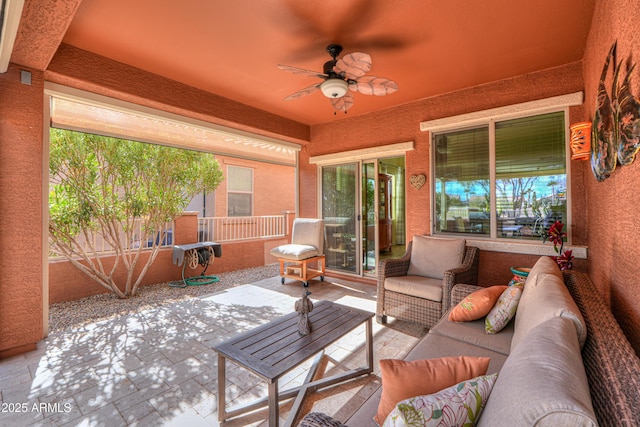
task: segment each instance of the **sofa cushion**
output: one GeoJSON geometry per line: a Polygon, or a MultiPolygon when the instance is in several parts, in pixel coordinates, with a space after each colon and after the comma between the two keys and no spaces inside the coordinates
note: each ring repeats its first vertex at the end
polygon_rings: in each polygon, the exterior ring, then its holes
{"type": "Polygon", "coordinates": [[[414,275],[442,279],[444,276],[445,271],[459,267],[463,260],[466,241],[463,239],[452,239],[436,238],[428,236],[420,236],[416,235],[413,239],[408,275],[414,275]]]}
{"type": "Polygon", "coordinates": [[[591,402],[590,394],[574,324],[570,319],[559,317],[552,317],[532,330],[524,341],[514,349],[504,364],[479,422],[479,427],[546,426],[596,426],[596,420],[591,402]]]}
{"type": "Polygon", "coordinates": [[[531,271],[536,273],[532,279],[528,278],[526,282],[515,319],[515,330],[511,348],[513,349],[523,341],[531,330],[551,317],[567,317],[573,321],[581,348],[586,340],[587,330],[586,325],[579,309],[570,294],[566,286],[556,263],[550,257],[541,257],[531,271]]]}
{"type": "Polygon", "coordinates": [[[556,262],[551,258],[547,256],[541,256],[536,262],[529,273],[526,279],[525,284],[529,282],[535,282],[537,279],[537,275],[541,273],[550,274],[554,275],[562,280],[562,274],[556,262]]]}
{"type": "Polygon", "coordinates": [[[491,359],[484,357],[476,357],[458,356],[444,358],[409,361],[394,359],[386,359],[380,360],[380,365],[382,381],[382,394],[375,421],[381,425],[397,403],[410,397],[431,394],[458,383],[478,376],[486,374],[491,359]]]}
{"type": "Polygon", "coordinates": [[[514,331],[513,321],[511,322],[498,334],[487,334],[485,328],[485,323],[484,318],[469,322],[451,322],[445,317],[430,329],[429,334],[436,334],[453,338],[460,341],[500,353],[506,355],[510,353],[512,339],[514,331]]]}
{"type": "Polygon", "coordinates": [[[487,315],[493,307],[500,295],[508,286],[492,286],[473,292],[466,297],[451,310],[448,317],[449,320],[455,322],[465,322],[479,319],[487,315]]]}
{"type": "Polygon", "coordinates": [[[286,244],[273,248],[270,252],[274,257],[295,260],[300,260],[310,258],[316,256],[319,252],[314,246],[297,244],[286,244]]]}
{"type": "Polygon", "coordinates": [[[419,341],[404,359],[408,361],[448,357],[461,355],[479,357],[486,357],[490,359],[487,373],[494,373],[499,371],[507,358],[506,354],[500,353],[483,347],[472,345],[466,342],[447,336],[436,334],[429,332],[426,337],[419,341]]]}
{"type": "Polygon", "coordinates": [[[399,402],[385,420],[383,427],[413,427],[417,425],[424,427],[439,427],[444,425],[451,426],[475,425],[487,401],[498,374],[477,377],[457,384],[433,394],[413,397],[399,402]]]}
{"type": "Polygon", "coordinates": [[[443,284],[442,279],[437,279],[420,276],[410,275],[405,276],[387,277],[384,282],[384,288],[390,291],[413,296],[434,301],[442,301],[442,292],[443,284]]]}
{"type": "MultiPolygon", "coordinates": [[[[481,357],[489,357],[490,361],[487,372],[490,374],[499,372],[508,356],[481,347],[470,345],[467,343],[445,336],[429,333],[414,346],[404,359],[408,361],[461,355],[481,357]]],[[[377,389],[348,420],[345,420],[345,424],[355,427],[375,427],[376,425],[373,418],[377,411],[382,393],[382,386],[377,389]]],[[[491,337],[497,337],[506,331],[491,337]]]]}
{"type": "Polygon", "coordinates": [[[495,334],[502,330],[510,321],[515,315],[522,293],[523,286],[516,284],[507,287],[500,296],[494,306],[485,318],[485,329],[487,334],[495,334]]]}

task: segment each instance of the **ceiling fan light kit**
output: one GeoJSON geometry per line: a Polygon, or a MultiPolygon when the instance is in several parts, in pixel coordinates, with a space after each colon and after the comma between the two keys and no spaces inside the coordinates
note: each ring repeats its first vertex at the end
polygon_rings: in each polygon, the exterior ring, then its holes
{"type": "Polygon", "coordinates": [[[340,98],[344,96],[347,92],[348,88],[348,84],[346,81],[339,78],[329,78],[320,85],[320,88],[323,94],[328,98],[340,98]]]}
{"type": "Polygon", "coordinates": [[[397,83],[389,79],[365,74],[371,69],[371,56],[365,53],[357,52],[346,54],[340,59],[336,59],[342,50],[342,46],[333,43],[326,48],[332,59],[324,64],[323,73],[313,71],[285,65],[277,65],[280,69],[292,72],[296,74],[301,74],[323,79],[323,82],[306,87],[286,97],[285,100],[296,99],[310,94],[320,89],[324,96],[330,99],[334,110],[346,112],[353,105],[354,99],[353,95],[348,93],[349,89],[366,95],[374,95],[381,96],[395,92],[398,88],[397,83]]]}

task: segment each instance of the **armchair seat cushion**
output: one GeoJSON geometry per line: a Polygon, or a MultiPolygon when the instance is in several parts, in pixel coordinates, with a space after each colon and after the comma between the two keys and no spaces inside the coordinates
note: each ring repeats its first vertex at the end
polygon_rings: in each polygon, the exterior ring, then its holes
{"type": "Polygon", "coordinates": [[[272,255],[278,258],[282,258],[292,260],[301,260],[313,257],[319,254],[318,248],[310,245],[296,244],[285,244],[272,249],[270,252],[272,255]]]}
{"type": "Polygon", "coordinates": [[[399,293],[433,301],[440,302],[442,301],[442,279],[437,279],[414,275],[406,275],[408,276],[389,277],[385,278],[384,283],[385,290],[399,293]]]}

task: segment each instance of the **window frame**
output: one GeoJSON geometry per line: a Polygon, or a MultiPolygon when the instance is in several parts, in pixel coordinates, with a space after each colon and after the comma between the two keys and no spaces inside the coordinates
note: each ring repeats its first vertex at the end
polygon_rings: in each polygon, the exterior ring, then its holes
{"type": "MultiPolygon", "coordinates": [[[[429,139],[430,165],[430,205],[429,228],[432,234],[443,237],[447,236],[453,238],[465,238],[470,241],[479,242],[487,242],[479,246],[492,250],[503,250],[497,248],[507,247],[509,252],[524,253],[541,252],[534,247],[544,245],[543,241],[513,239],[498,236],[497,227],[497,222],[495,218],[497,198],[496,193],[496,162],[495,127],[496,123],[513,119],[530,117],[548,113],[564,112],[565,142],[565,166],[567,193],[567,219],[565,225],[565,229],[567,233],[567,246],[571,245],[572,241],[571,231],[572,217],[571,168],[569,117],[569,104],[553,107],[524,109],[515,112],[507,107],[506,111],[500,109],[490,110],[482,117],[481,112],[477,113],[469,120],[462,120],[468,116],[457,116],[462,119],[458,122],[455,118],[450,118],[445,121],[422,122],[421,130],[430,132],[429,139]],[[435,135],[451,132],[477,128],[487,125],[489,136],[489,158],[490,206],[491,215],[490,226],[489,236],[436,232],[436,212],[435,153],[435,135]]],[[[543,254],[549,251],[541,247],[543,254]]]]}
{"type": "Polygon", "coordinates": [[[254,212],[254,200],[255,202],[254,193],[255,188],[254,181],[255,179],[254,168],[245,166],[235,165],[227,165],[227,192],[226,196],[227,202],[227,216],[229,217],[233,216],[229,214],[230,203],[229,196],[231,194],[249,194],[251,197],[250,207],[250,211],[249,215],[235,215],[238,217],[247,217],[253,216],[254,212]],[[239,169],[248,170],[251,175],[251,191],[241,190],[230,190],[229,185],[231,181],[231,175],[230,171],[233,169],[239,169]]]}

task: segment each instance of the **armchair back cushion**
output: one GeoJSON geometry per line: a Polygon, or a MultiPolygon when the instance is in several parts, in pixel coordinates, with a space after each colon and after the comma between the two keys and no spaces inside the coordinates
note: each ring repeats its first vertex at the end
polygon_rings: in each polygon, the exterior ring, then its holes
{"type": "Polygon", "coordinates": [[[443,279],[445,271],[460,267],[464,257],[466,241],[463,239],[452,239],[438,238],[427,236],[420,236],[416,235],[413,239],[413,243],[408,271],[407,275],[428,277],[438,279],[443,279]]]}

